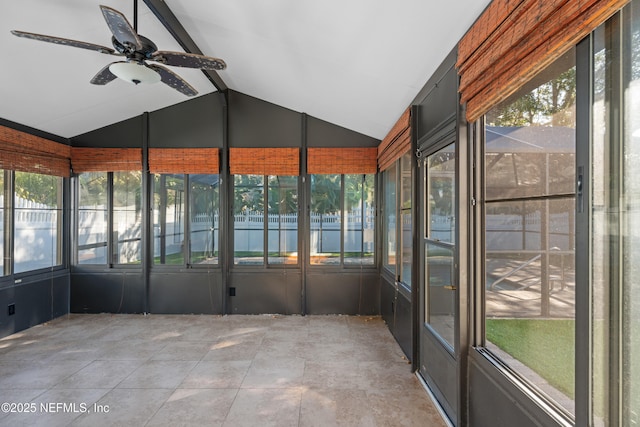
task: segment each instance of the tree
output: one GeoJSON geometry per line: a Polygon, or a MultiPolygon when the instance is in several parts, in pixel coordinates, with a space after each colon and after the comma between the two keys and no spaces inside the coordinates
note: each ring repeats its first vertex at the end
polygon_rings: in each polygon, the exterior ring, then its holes
{"type": "Polygon", "coordinates": [[[271,214],[292,214],[297,213],[298,207],[298,190],[297,192],[298,180],[296,176],[268,176],[268,212],[271,214]]]}
{"type": "Polygon", "coordinates": [[[576,92],[575,67],[572,67],[551,80],[542,84],[530,92],[520,96],[517,100],[509,102],[492,109],[486,116],[486,121],[488,125],[505,127],[514,126],[572,126],[575,121],[575,102],[576,92]]]}
{"type": "Polygon", "coordinates": [[[238,214],[250,212],[264,212],[264,176],[260,175],[234,175],[234,203],[233,208],[234,214],[238,214]]]}
{"type": "Polygon", "coordinates": [[[340,212],[341,174],[326,175],[311,175],[311,211],[322,215],[329,214],[335,214],[340,212]]]}
{"type": "Polygon", "coordinates": [[[58,205],[58,198],[60,194],[62,180],[58,177],[47,175],[17,171],[15,174],[15,193],[17,197],[34,202],[44,204],[50,206],[54,206],[58,205]]]}

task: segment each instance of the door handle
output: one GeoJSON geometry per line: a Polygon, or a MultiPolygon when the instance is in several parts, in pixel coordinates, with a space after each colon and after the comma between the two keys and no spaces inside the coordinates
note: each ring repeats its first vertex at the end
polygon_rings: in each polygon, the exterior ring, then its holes
{"type": "Polygon", "coordinates": [[[445,285],[444,287],[443,285],[444,289],[445,289],[453,291],[457,290],[457,287],[453,285],[445,285]]]}

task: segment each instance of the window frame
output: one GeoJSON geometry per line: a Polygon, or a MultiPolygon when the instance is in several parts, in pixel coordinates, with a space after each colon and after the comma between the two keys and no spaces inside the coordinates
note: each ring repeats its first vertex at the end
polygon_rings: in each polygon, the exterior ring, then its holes
{"type": "MultiPolygon", "coordinates": [[[[278,269],[295,269],[300,268],[301,264],[300,249],[300,235],[303,231],[301,228],[301,209],[300,205],[301,197],[301,179],[299,175],[278,175],[270,174],[266,175],[258,174],[232,174],[230,177],[230,207],[229,211],[230,223],[228,235],[230,252],[229,263],[233,270],[278,269]],[[298,255],[295,263],[279,262],[269,262],[269,232],[276,229],[269,229],[269,206],[268,208],[269,197],[270,177],[285,177],[295,179],[296,196],[297,228],[297,235],[296,242],[298,255]],[[239,176],[254,176],[262,178],[260,188],[261,188],[262,214],[263,221],[262,232],[262,263],[244,263],[236,262],[236,253],[235,246],[236,238],[235,215],[236,178],[239,176]]],[[[281,230],[280,223],[277,230],[281,230]]]]}
{"type": "Polygon", "coordinates": [[[47,272],[54,272],[68,269],[67,240],[63,237],[67,234],[67,212],[65,208],[68,204],[68,179],[56,175],[40,174],[33,172],[23,172],[10,169],[0,169],[3,176],[4,185],[0,189],[4,204],[1,212],[3,229],[3,251],[2,255],[5,261],[0,266],[0,289],[8,285],[13,285],[15,280],[47,272]],[[16,195],[15,186],[16,172],[26,173],[48,177],[58,180],[58,187],[56,215],[56,236],[55,243],[56,259],[53,265],[16,272],[15,265],[15,246],[16,208],[15,199],[16,195]]]}
{"type": "MultiPolygon", "coordinates": [[[[194,182],[193,175],[203,175],[203,174],[169,173],[151,173],[149,181],[150,183],[150,192],[152,196],[151,204],[150,231],[149,235],[150,243],[150,266],[151,270],[181,269],[221,269],[220,244],[220,202],[221,194],[220,187],[218,187],[217,196],[218,221],[215,222],[215,217],[216,213],[214,208],[212,213],[214,217],[214,227],[213,231],[215,235],[212,240],[213,247],[215,250],[215,242],[218,241],[218,255],[215,262],[209,263],[194,263],[192,253],[192,212],[193,207],[192,198],[192,183],[194,182]],[[156,208],[154,198],[156,191],[155,176],[180,176],[182,180],[181,197],[180,205],[182,206],[180,231],[179,235],[183,236],[181,247],[182,263],[155,263],[156,254],[154,248],[156,236],[155,233],[155,214],[156,208]],[[217,229],[215,226],[216,222],[218,224],[217,229]]],[[[220,186],[220,174],[204,174],[218,177],[218,186],[220,186]]]]}
{"type": "MultiPolygon", "coordinates": [[[[510,378],[513,384],[559,423],[574,423],[578,419],[580,394],[576,383],[574,385],[573,412],[564,407],[561,403],[526,377],[521,371],[511,366],[496,352],[492,351],[486,344],[486,291],[485,286],[487,273],[486,260],[487,245],[486,230],[486,206],[494,203],[530,200],[555,201],[571,196],[576,197],[576,193],[555,193],[540,195],[499,198],[486,198],[487,173],[485,169],[486,155],[486,139],[485,130],[487,126],[484,115],[470,129],[470,136],[475,132],[476,155],[474,163],[482,166],[476,168],[475,200],[479,201],[474,208],[476,219],[475,249],[477,266],[475,271],[476,295],[474,302],[477,307],[474,318],[475,322],[473,341],[479,355],[488,361],[504,378],[510,378]]],[[[575,147],[574,156],[577,156],[580,126],[588,126],[588,122],[580,122],[581,118],[578,110],[574,120],[575,147]]],[[[548,81],[545,76],[550,68],[548,67],[522,87],[530,89],[548,81]],[[536,81],[535,86],[529,86],[536,81]]],[[[585,95],[585,89],[576,81],[574,107],[579,110],[580,98],[585,95]]],[[[574,349],[574,367],[576,379],[580,376],[579,349],[577,340],[574,349]]],[[[579,318],[579,302],[576,295],[574,302],[576,311],[574,318],[576,331],[580,329],[579,318]]],[[[579,50],[576,48],[574,65],[577,81],[579,73],[579,50]]],[[[574,237],[577,238],[577,223],[574,209],[574,237]]],[[[577,239],[574,243],[576,264],[578,255],[577,239]]],[[[519,94],[525,94],[521,88],[510,100],[519,94]]],[[[574,285],[578,287],[577,277],[574,285]]]]}
{"type": "Polygon", "coordinates": [[[114,174],[119,173],[135,172],[137,171],[103,172],[80,172],[74,179],[74,220],[73,229],[74,243],[72,246],[72,268],[91,269],[112,269],[116,268],[121,269],[127,269],[140,268],[144,261],[144,233],[143,228],[145,223],[143,207],[144,185],[144,176],[140,171],[140,204],[139,209],[141,229],[140,236],[134,239],[128,239],[124,241],[114,239],[114,220],[115,216],[114,201],[114,174]],[[102,174],[106,174],[106,236],[106,241],[98,242],[86,245],[79,245],[79,227],[80,175],[93,173],[102,174]],[[121,243],[128,243],[138,241],[140,245],[139,259],[133,262],[127,263],[119,263],[115,258],[118,253],[118,245],[121,243]],[[79,251],[83,249],[90,249],[96,247],[105,247],[105,263],[79,263],[79,251]]]}
{"type": "Polygon", "coordinates": [[[418,278],[413,276],[415,257],[419,248],[414,247],[413,237],[416,225],[414,221],[414,213],[416,208],[413,195],[415,184],[413,165],[415,161],[413,153],[409,151],[400,156],[395,162],[382,172],[382,180],[383,193],[381,198],[383,205],[381,209],[382,215],[381,228],[383,233],[382,240],[382,271],[388,275],[392,275],[394,279],[407,294],[411,294],[418,278]],[[391,212],[395,217],[394,237],[395,245],[395,258],[392,271],[387,263],[388,257],[390,231],[388,217],[391,212]],[[411,228],[408,236],[404,229],[404,217],[411,218],[411,228]],[[393,201],[389,197],[387,184],[393,182],[394,188],[393,201]],[[404,247],[408,239],[412,250],[405,259],[404,247]],[[412,205],[408,208],[402,207],[405,200],[409,200],[412,205]],[[406,190],[403,185],[407,180],[411,185],[406,190]],[[402,268],[408,259],[409,269],[402,268]],[[407,270],[409,277],[408,283],[404,274],[407,270]]]}
{"type": "MultiPolygon", "coordinates": [[[[345,263],[345,237],[346,233],[345,206],[346,189],[345,191],[346,176],[358,176],[362,177],[360,192],[363,196],[365,189],[364,182],[367,182],[367,176],[373,176],[373,199],[374,224],[378,225],[378,207],[376,206],[378,189],[378,181],[374,174],[366,174],[362,173],[350,174],[334,173],[336,174],[309,174],[307,190],[309,197],[309,205],[307,219],[309,224],[308,228],[306,249],[308,254],[306,261],[306,265],[311,271],[316,270],[339,269],[348,271],[353,270],[376,269],[378,256],[377,233],[374,227],[374,235],[372,240],[373,246],[373,252],[371,256],[372,263],[345,263]],[[311,221],[312,209],[311,205],[312,195],[312,177],[316,175],[335,175],[339,176],[340,186],[340,194],[338,194],[340,215],[339,243],[340,247],[339,259],[339,263],[330,263],[320,264],[311,262],[312,258],[311,251],[311,221]]],[[[363,232],[364,238],[365,223],[362,221],[362,226],[359,230],[363,232]]],[[[361,251],[364,254],[364,241],[361,251]]]]}

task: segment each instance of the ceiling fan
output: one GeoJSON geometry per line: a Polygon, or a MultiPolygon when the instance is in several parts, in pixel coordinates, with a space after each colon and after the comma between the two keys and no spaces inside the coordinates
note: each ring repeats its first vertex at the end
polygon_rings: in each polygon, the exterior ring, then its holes
{"type": "Polygon", "coordinates": [[[91,43],[15,30],[10,32],[16,36],[41,41],[91,50],[106,54],[117,56],[124,56],[126,60],[114,62],[106,66],[91,79],[90,83],[97,85],[105,85],[115,79],[120,78],[133,84],[162,82],[188,96],[193,96],[198,93],[192,86],[174,72],[160,65],[146,62],[151,61],[166,65],[181,67],[215,70],[222,70],[226,68],[225,62],[221,59],[196,54],[167,51],[158,51],[156,45],[150,40],[138,34],[130,24],[122,13],[110,7],[100,5],[101,11],[112,34],[112,43],[115,49],[91,43]]]}

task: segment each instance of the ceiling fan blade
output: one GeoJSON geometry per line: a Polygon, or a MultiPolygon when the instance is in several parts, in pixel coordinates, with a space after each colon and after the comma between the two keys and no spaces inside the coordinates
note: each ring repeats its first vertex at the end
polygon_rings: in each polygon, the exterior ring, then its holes
{"type": "Polygon", "coordinates": [[[147,66],[160,74],[162,82],[182,93],[187,96],[195,96],[198,92],[188,83],[179,76],[172,71],[166,68],[156,64],[148,64],[147,66]]]}
{"type": "MultiPolygon", "coordinates": [[[[109,68],[113,64],[117,62],[109,64],[102,69],[91,79],[90,83],[96,85],[105,85],[109,83],[118,77],[112,73],[109,68]]],[[[124,62],[123,60],[118,62],[124,62]]]]}
{"type": "Polygon", "coordinates": [[[157,51],[150,59],[166,65],[190,68],[217,70],[222,70],[226,68],[226,63],[221,59],[196,54],[179,52],[165,51],[157,51]]]}
{"type": "Polygon", "coordinates": [[[143,45],[138,35],[126,18],[121,12],[107,6],[100,5],[100,8],[107,24],[115,39],[123,45],[128,47],[129,46],[133,47],[133,50],[137,50],[141,49],[143,45]]]}
{"type": "Polygon", "coordinates": [[[106,54],[116,54],[114,49],[99,45],[86,42],[51,36],[32,33],[15,30],[12,30],[11,33],[16,36],[29,39],[57,44],[91,50],[106,54]]]}

